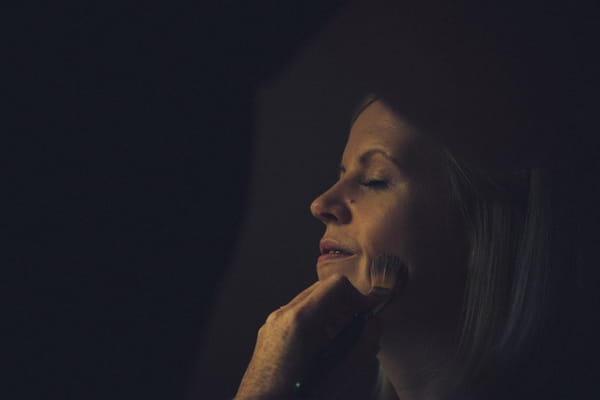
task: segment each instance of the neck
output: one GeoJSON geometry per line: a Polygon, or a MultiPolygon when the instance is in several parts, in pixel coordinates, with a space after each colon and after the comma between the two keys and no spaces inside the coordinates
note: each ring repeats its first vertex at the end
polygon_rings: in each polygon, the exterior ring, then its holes
{"type": "Polygon", "coordinates": [[[448,343],[448,334],[439,334],[440,330],[432,329],[409,332],[405,330],[401,332],[386,332],[382,338],[381,349],[378,355],[379,362],[400,400],[432,400],[441,398],[444,391],[444,385],[442,381],[449,366],[449,356],[455,347],[452,343],[448,343]]]}

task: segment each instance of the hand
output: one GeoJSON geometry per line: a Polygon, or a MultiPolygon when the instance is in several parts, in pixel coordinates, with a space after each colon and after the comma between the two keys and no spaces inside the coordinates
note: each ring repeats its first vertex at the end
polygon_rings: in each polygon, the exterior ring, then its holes
{"type": "MultiPolygon", "coordinates": [[[[259,330],[257,340],[252,358],[244,375],[236,396],[236,400],[256,399],[263,400],[296,398],[293,392],[293,385],[301,377],[320,351],[325,348],[353,317],[358,312],[362,312],[374,306],[379,301],[376,297],[361,295],[344,276],[336,275],[322,282],[317,282],[303,291],[286,305],[271,313],[264,324],[259,330]]],[[[345,360],[329,374],[317,390],[314,397],[332,399],[353,370],[371,364],[375,360],[381,331],[380,321],[375,318],[368,322],[360,338],[345,360]]]]}

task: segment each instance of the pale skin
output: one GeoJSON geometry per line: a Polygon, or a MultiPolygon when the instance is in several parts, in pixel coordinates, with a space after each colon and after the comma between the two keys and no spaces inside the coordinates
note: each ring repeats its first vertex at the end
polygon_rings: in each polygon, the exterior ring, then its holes
{"type": "Polygon", "coordinates": [[[318,282],[301,293],[288,304],[271,314],[259,332],[254,354],[240,386],[236,399],[294,399],[290,386],[310,361],[352,317],[353,313],[367,309],[377,303],[377,299],[366,295],[371,287],[369,263],[380,254],[394,254],[407,266],[409,278],[406,287],[380,315],[381,321],[368,324],[359,342],[347,360],[328,376],[315,398],[333,398],[337,388],[343,387],[352,370],[368,364],[377,357],[396,393],[403,400],[432,399],[443,394],[444,388],[437,378],[438,372],[450,368],[455,347],[466,272],[466,240],[456,206],[453,202],[442,153],[433,141],[412,127],[382,101],[376,101],[363,110],[353,125],[342,157],[339,180],[311,204],[311,211],[326,227],[321,247],[326,243],[325,253],[317,262],[318,282]],[[342,252],[327,254],[330,248],[340,248],[342,252]]]}

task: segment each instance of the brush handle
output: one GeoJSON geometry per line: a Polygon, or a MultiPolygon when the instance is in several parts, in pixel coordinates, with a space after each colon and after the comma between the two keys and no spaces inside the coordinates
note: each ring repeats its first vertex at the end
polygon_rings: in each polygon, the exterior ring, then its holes
{"type": "Polygon", "coordinates": [[[345,358],[349,351],[359,339],[367,321],[367,313],[354,314],[353,319],[348,323],[332,341],[326,349],[320,352],[302,379],[298,380],[294,386],[294,391],[302,397],[309,396],[314,390],[322,379],[341,361],[345,358]]]}

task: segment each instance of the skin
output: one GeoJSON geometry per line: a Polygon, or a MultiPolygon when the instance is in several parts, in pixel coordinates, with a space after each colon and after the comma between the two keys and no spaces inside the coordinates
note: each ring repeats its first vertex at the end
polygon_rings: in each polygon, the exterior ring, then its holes
{"type": "MultiPolygon", "coordinates": [[[[299,398],[293,391],[293,384],[301,377],[318,354],[356,313],[367,310],[375,305],[375,299],[363,295],[355,289],[347,278],[335,273],[327,279],[317,282],[296,296],[291,302],[270,314],[258,333],[257,341],[252,358],[243,378],[235,398],[237,400],[282,400],[299,398]]],[[[360,338],[346,359],[323,380],[311,398],[322,399],[352,398],[350,394],[355,392],[354,388],[346,386],[365,365],[373,365],[379,346],[382,328],[380,321],[373,319],[365,328],[360,338]]]]}
{"type": "MultiPolygon", "coordinates": [[[[319,282],[270,317],[259,333],[259,339],[249,370],[265,370],[261,365],[278,360],[281,372],[271,371],[265,387],[274,382],[288,382],[294,374],[283,372],[297,367],[299,372],[311,354],[316,354],[351,317],[353,312],[376,304],[376,299],[366,295],[371,287],[369,264],[379,254],[392,254],[400,258],[408,270],[408,283],[380,315],[384,329],[368,328],[358,347],[363,349],[363,356],[354,358],[364,365],[376,354],[396,392],[403,399],[435,398],[444,391],[435,371],[450,368],[452,352],[455,348],[466,273],[467,246],[456,205],[452,202],[450,186],[443,156],[438,146],[426,136],[421,134],[381,101],[376,101],[367,107],[356,120],[351,130],[342,158],[339,180],[311,204],[311,211],[326,227],[322,242],[341,247],[349,254],[321,256],[316,264],[319,282]],[[312,339],[299,344],[298,330],[304,332],[303,337],[312,339]],[[349,288],[339,289],[347,280],[349,288]],[[270,347],[264,343],[280,343],[270,347]],[[297,314],[304,316],[298,321],[297,314]]],[[[247,371],[241,386],[251,381],[256,373],[247,371]]],[[[270,399],[267,388],[261,397],[253,398],[270,399]]],[[[333,387],[344,380],[328,383],[333,387]]]]}
{"type": "Polygon", "coordinates": [[[452,202],[450,186],[442,155],[435,143],[412,127],[384,103],[379,100],[366,108],[354,123],[342,157],[340,178],[330,189],[313,201],[311,212],[326,225],[325,238],[331,238],[352,248],[353,256],[318,264],[318,279],[326,279],[331,274],[340,273],[347,277],[361,292],[366,293],[371,285],[369,278],[369,264],[376,255],[386,253],[397,255],[408,267],[409,280],[403,293],[395,298],[382,314],[385,326],[379,358],[397,393],[403,393],[405,398],[419,398],[427,392],[435,391],[430,371],[444,367],[455,344],[466,273],[466,242],[456,205],[452,202]],[[361,156],[374,149],[381,150],[386,154],[375,153],[361,162],[361,156]]]}

